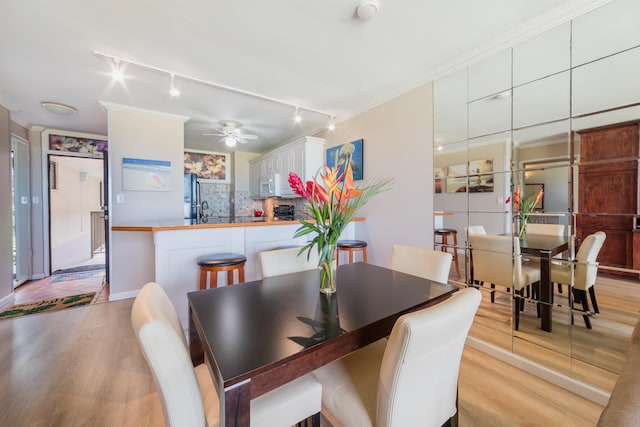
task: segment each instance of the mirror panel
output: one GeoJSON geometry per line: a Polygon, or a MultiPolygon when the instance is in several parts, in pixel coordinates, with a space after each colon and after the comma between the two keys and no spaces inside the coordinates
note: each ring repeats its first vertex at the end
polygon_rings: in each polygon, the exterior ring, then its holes
{"type": "Polygon", "coordinates": [[[467,114],[467,104],[462,105],[438,112],[434,114],[434,140],[439,144],[447,144],[453,142],[464,141],[467,137],[467,125],[468,121],[467,114]]]}
{"type": "Polygon", "coordinates": [[[465,102],[483,98],[503,92],[511,88],[511,49],[506,49],[468,67],[468,98],[465,102]]]}
{"type": "Polygon", "coordinates": [[[460,106],[466,106],[467,100],[467,70],[466,68],[437,80],[434,84],[434,110],[436,113],[460,106]]]}
{"type": "Polygon", "coordinates": [[[537,124],[549,122],[561,119],[566,119],[570,117],[570,112],[569,108],[570,104],[570,72],[566,71],[514,88],[513,91],[513,125],[515,129],[537,124]]]}
{"type": "Polygon", "coordinates": [[[513,49],[513,85],[518,86],[566,70],[570,69],[570,45],[571,27],[569,23],[566,23],[530,39],[517,45],[513,49]]]}
{"type": "Polygon", "coordinates": [[[511,126],[511,102],[510,91],[509,91],[468,103],[469,115],[468,122],[469,138],[474,138],[504,132],[510,130],[511,126]]]}
{"type": "Polygon", "coordinates": [[[637,103],[640,89],[640,46],[633,49],[575,68],[572,75],[572,116],[578,116],[637,103]]]}
{"type": "Polygon", "coordinates": [[[640,15],[640,3],[636,0],[615,0],[584,15],[572,20],[572,63],[574,67],[599,59],[635,46],[640,45],[640,26],[637,19],[640,15]]]}

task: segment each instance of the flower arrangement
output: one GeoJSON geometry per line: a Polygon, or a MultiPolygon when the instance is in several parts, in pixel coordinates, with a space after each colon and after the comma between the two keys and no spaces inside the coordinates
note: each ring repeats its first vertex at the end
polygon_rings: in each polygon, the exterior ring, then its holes
{"type": "MultiPolygon", "coordinates": [[[[519,220],[519,230],[518,237],[522,239],[526,237],[526,225],[531,212],[533,211],[535,207],[542,199],[544,192],[541,187],[536,194],[533,194],[521,200],[521,188],[519,183],[513,195],[513,212],[518,214],[519,220]]],[[[511,203],[511,197],[508,197],[505,203],[511,203]]]]}
{"type": "Polygon", "coordinates": [[[350,156],[342,167],[336,166],[332,168],[325,166],[324,173],[305,183],[294,173],[289,173],[289,183],[294,192],[306,200],[308,209],[314,220],[304,220],[300,221],[302,225],[296,232],[294,238],[314,233],[316,237],[300,249],[300,254],[307,250],[309,255],[311,251],[315,246],[319,254],[319,267],[321,267],[321,278],[320,291],[327,293],[332,293],[336,291],[335,276],[335,255],[337,242],[344,229],[352,219],[355,213],[373,196],[388,189],[391,183],[391,179],[380,179],[363,188],[356,188],[354,184],[353,173],[350,156]]]}

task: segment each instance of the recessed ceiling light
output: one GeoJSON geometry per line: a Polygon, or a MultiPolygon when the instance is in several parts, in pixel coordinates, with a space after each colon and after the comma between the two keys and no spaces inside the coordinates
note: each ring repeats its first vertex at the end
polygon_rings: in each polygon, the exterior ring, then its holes
{"type": "Polygon", "coordinates": [[[44,101],[41,102],[41,106],[53,113],[61,115],[69,115],[77,113],[77,108],[71,106],[55,102],[44,101]]]}

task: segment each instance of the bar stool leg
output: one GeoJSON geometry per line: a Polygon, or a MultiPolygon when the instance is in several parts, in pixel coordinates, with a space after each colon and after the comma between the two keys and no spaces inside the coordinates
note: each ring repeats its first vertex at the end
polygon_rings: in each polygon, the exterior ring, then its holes
{"type": "Polygon", "coordinates": [[[200,276],[199,289],[202,290],[206,289],[207,285],[207,270],[203,268],[201,268],[200,271],[200,276]]]}
{"type": "Polygon", "coordinates": [[[367,252],[366,248],[362,251],[363,257],[363,262],[366,263],[367,263],[367,252]]]}

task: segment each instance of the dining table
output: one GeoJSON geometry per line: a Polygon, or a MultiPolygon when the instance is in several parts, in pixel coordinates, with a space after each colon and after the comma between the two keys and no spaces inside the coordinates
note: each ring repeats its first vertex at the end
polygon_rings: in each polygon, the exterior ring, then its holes
{"type": "Polygon", "coordinates": [[[526,236],[520,239],[520,249],[522,254],[526,254],[540,259],[540,293],[539,297],[540,307],[541,329],[548,332],[552,332],[552,310],[553,294],[554,290],[550,278],[551,265],[552,257],[569,249],[569,236],[546,235],[527,233],[526,236]]]}
{"type": "Polygon", "coordinates": [[[250,426],[250,400],[389,335],[397,319],[404,314],[437,304],[449,298],[458,288],[452,284],[440,283],[371,264],[360,262],[337,266],[337,292],[330,294],[320,293],[320,271],[316,269],[272,277],[245,283],[188,293],[190,354],[194,364],[207,363],[219,396],[221,426],[250,426]]]}

